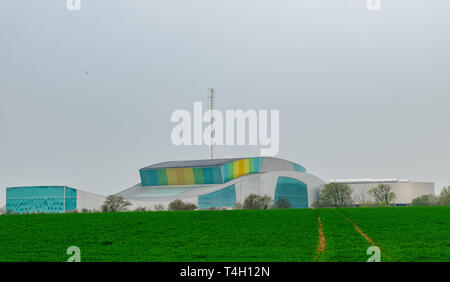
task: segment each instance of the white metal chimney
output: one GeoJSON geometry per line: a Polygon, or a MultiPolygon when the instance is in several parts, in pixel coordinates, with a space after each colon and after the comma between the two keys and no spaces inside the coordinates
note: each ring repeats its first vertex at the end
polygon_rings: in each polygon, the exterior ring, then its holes
{"type": "MultiPolygon", "coordinates": [[[[215,88],[208,88],[208,99],[209,109],[211,112],[211,121],[210,119],[211,125],[214,121],[213,112],[215,108],[215,88]]],[[[213,159],[214,153],[214,143],[215,131],[211,130],[211,144],[209,150],[210,155],[210,159],[213,159]]]]}

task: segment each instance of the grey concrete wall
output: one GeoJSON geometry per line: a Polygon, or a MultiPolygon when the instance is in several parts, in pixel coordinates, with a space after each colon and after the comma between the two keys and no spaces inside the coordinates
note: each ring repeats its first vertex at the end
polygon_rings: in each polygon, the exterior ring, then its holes
{"type": "MultiPolygon", "coordinates": [[[[434,194],[434,183],[426,182],[390,182],[386,183],[384,182],[382,183],[390,185],[397,198],[396,197],[395,203],[402,204],[410,204],[413,199],[427,194],[434,194]]],[[[367,191],[381,183],[349,183],[349,184],[353,191],[353,195],[354,199],[357,204],[361,203],[361,194],[365,194],[366,197],[370,197],[367,195],[367,191]]]]}
{"type": "MultiPolygon", "coordinates": [[[[318,199],[319,189],[326,183],[319,178],[311,174],[294,171],[274,171],[270,172],[247,175],[234,179],[224,184],[185,186],[195,188],[174,196],[167,197],[149,198],[139,198],[137,194],[157,188],[162,188],[159,186],[142,186],[138,184],[126,190],[116,194],[123,197],[133,204],[128,208],[132,210],[140,207],[144,207],[148,209],[153,209],[155,205],[160,204],[167,208],[168,204],[176,199],[178,199],[198,205],[198,196],[220,190],[234,184],[236,189],[236,203],[243,203],[246,197],[250,194],[267,195],[274,198],[276,184],[279,176],[290,177],[302,181],[307,185],[308,193],[308,206],[311,207],[312,203],[318,199]]],[[[176,188],[181,186],[164,186],[164,188],[176,188]]]]}
{"type": "Polygon", "coordinates": [[[77,190],[77,210],[80,211],[83,209],[94,210],[100,210],[106,198],[106,196],[99,195],[79,190],[77,190]]]}
{"type": "Polygon", "coordinates": [[[319,178],[311,174],[294,171],[276,171],[274,172],[270,172],[250,175],[246,177],[240,177],[243,179],[236,183],[237,202],[243,203],[246,197],[250,194],[267,195],[274,199],[275,193],[275,189],[277,181],[280,176],[293,178],[303,182],[307,185],[308,195],[308,206],[311,207],[312,203],[318,199],[320,187],[326,183],[319,178]]]}
{"type": "Polygon", "coordinates": [[[261,172],[282,171],[292,171],[294,170],[292,162],[281,159],[270,157],[264,157],[261,165],[260,170],[261,172]]]}

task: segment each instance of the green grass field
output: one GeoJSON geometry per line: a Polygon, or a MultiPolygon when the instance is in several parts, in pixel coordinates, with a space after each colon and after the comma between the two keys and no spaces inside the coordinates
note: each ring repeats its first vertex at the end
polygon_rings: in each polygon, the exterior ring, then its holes
{"type": "Polygon", "coordinates": [[[81,261],[286,261],[367,261],[366,249],[372,244],[353,226],[352,221],[363,232],[382,250],[381,261],[450,261],[450,207],[407,207],[405,208],[359,208],[337,209],[258,210],[154,212],[16,215],[0,215],[0,261],[66,261],[70,256],[65,253],[69,246],[77,246],[81,249],[81,261]],[[322,252],[318,252],[319,240],[319,228],[318,217],[321,218],[326,245],[322,252]]]}

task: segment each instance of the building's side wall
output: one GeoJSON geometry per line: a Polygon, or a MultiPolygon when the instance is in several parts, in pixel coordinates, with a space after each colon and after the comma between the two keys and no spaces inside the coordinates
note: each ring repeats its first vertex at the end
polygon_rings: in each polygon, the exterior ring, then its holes
{"type": "Polygon", "coordinates": [[[221,166],[181,168],[147,169],[141,169],[140,172],[142,186],[155,186],[178,185],[215,184],[222,184],[245,175],[253,174],[261,172],[284,171],[293,171],[306,172],[306,169],[300,165],[281,159],[269,157],[255,157],[253,158],[248,158],[233,160],[221,166]]]}
{"type": "Polygon", "coordinates": [[[280,177],[286,177],[301,181],[303,183],[307,185],[308,203],[308,207],[311,207],[314,201],[318,200],[319,190],[325,183],[324,181],[313,175],[295,171],[281,171],[279,172],[271,172],[252,175],[241,179],[236,184],[237,202],[243,203],[246,197],[250,194],[267,195],[274,199],[275,199],[275,194],[277,182],[280,177]]]}
{"type": "Polygon", "coordinates": [[[65,203],[64,210],[65,212],[70,211],[76,210],[77,204],[77,196],[78,192],[76,189],[68,187],[64,187],[65,191],[64,198],[65,196],[65,203]]]}
{"type": "Polygon", "coordinates": [[[295,163],[285,160],[277,158],[269,157],[264,157],[261,166],[261,172],[282,171],[296,171],[306,173],[306,169],[302,166],[296,163],[295,163]]]}
{"type": "Polygon", "coordinates": [[[293,162],[293,167],[295,171],[297,171],[306,173],[306,169],[302,166],[298,164],[294,163],[293,162]]]}
{"type": "Polygon", "coordinates": [[[79,190],[77,190],[77,203],[76,208],[79,212],[83,209],[92,210],[100,210],[106,198],[105,196],[94,194],[79,190]]]}
{"type": "Polygon", "coordinates": [[[261,172],[280,171],[290,171],[294,170],[293,165],[294,164],[288,161],[276,158],[268,157],[264,157],[261,166],[261,172]]]}
{"type": "Polygon", "coordinates": [[[221,167],[223,178],[223,183],[225,183],[239,177],[246,175],[255,173],[260,172],[260,169],[263,158],[259,157],[250,158],[238,160],[227,163],[221,167]]]}
{"type": "Polygon", "coordinates": [[[73,211],[76,207],[76,202],[77,190],[69,187],[61,186],[31,186],[27,187],[11,187],[6,189],[6,210],[15,213],[38,213],[42,212],[47,213],[58,213],[66,211],[73,211]]]}
{"type": "Polygon", "coordinates": [[[205,184],[218,184],[223,183],[222,171],[220,167],[206,167],[202,168],[178,168],[160,169],[140,170],[141,181],[143,186],[152,186],[175,185],[182,185],[205,184]]]}
{"type": "Polygon", "coordinates": [[[275,190],[275,195],[273,201],[275,206],[277,206],[278,201],[282,199],[288,201],[292,208],[308,208],[308,198],[307,185],[303,182],[299,180],[289,177],[284,177],[280,176],[278,178],[275,190]]]}
{"type": "MultiPolygon", "coordinates": [[[[390,185],[396,197],[395,203],[400,204],[410,204],[413,199],[427,194],[434,194],[434,183],[424,182],[394,182],[390,183],[381,183],[390,185]]],[[[363,200],[362,200],[364,196],[366,200],[369,199],[368,192],[371,188],[377,187],[379,183],[348,183],[353,191],[353,195],[356,204],[360,204],[363,200]]]]}
{"type": "Polygon", "coordinates": [[[240,181],[236,183],[236,195],[237,193],[236,200],[237,202],[243,204],[248,195],[252,194],[263,195],[268,195],[273,199],[275,195],[275,190],[277,179],[278,178],[268,174],[258,174],[256,175],[251,175],[245,178],[241,178],[240,181]]]}
{"type": "Polygon", "coordinates": [[[215,208],[226,207],[234,207],[236,204],[236,193],[235,184],[229,186],[216,191],[198,196],[198,208],[201,209],[215,208]]]}
{"type": "MultiPolygon", "coordinates": [[[[188,191],[174,196],[152,197],[147,198],[143,197],[139,199],[136,195],[140,189],[170,189],[174,187],[165,188],[161,187],[152,188],[142,186],[139,184],[115,195],[121,196],[125,198],[133,204],[128,209],[132,210],[140,207],[144,207],[148,209],[154,209],[155,205],[162,204],[166,209],[168,204],[176,199],[180,199],[185,202],[193,203],[201,208],[199,204],[199,197],[201,201],[202,195],[213,194],[214,196],[221,195],[212,193],[234,185],[236,200],[230,201],[229,193],[226,193],[226,198],[223,202],[227,204],[222,206],[233,207],[234,202],[243,204],[246,197],[250,194],[267,195],[274,199],[278,177],[286,177],[298,180],[306,185],[307,191],[308,207],[311,207],[312,203],[318,199],[319,189],[326,183],[322,180],[314,175],[295,171],[279,171],[275,172],[260,173],[248,175],[232,180],[224,184],[214,185],[209,185],[194,187],[188,191]]],[[[220,202],[220,197],[215,200],[220,202]]],[[[210,208],[205,206],[204,208],[210,208]]]]}

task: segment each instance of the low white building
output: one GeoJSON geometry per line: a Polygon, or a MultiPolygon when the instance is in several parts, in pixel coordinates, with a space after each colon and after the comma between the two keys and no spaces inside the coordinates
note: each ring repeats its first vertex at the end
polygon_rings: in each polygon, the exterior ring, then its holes
{"type": "Polygon", "coordinates": [[[392,192],[396,195],[395,204],[411,204],[412,200],[423,195],[432,194],[434,195],[434,183],[430,182],[414,182],[408,179],[407,180],[391,179],[339,179],[337,180],[332,180],[329,182],[344,183],[349,185],[353,191],[352,195],[355,201],[355,204],[359,204],[366,201],[370,199],[368,192],[370,189],[376,187],[380,184],[386,184],[390,186],[392,192]]]}

